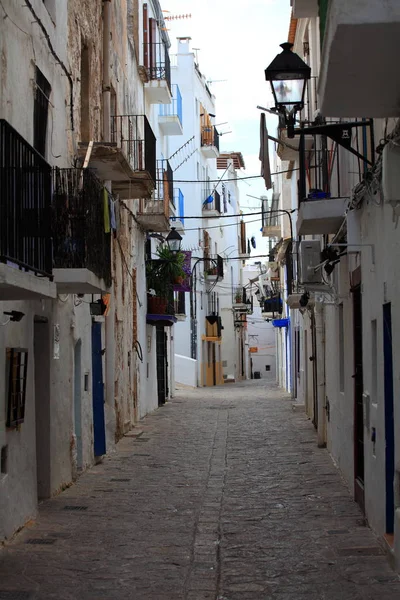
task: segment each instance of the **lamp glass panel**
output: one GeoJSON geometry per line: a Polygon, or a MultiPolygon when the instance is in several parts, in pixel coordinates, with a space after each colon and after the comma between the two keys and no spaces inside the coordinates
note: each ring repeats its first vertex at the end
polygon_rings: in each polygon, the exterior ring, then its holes
{"type": "Polygon", "coordinates": [[[171,251],[172,252],[179,252],[181,244],[181,240],[179,239],[168,239],[167,241],[169,248],[171,251]]]}
{"type": "Polygon", "coordinates": [[[304,79],[291,79],[287,80],[281,80],[272,82],[274,93],[277,103],[290,105],[295,104],[301,104],[303,97],[303,93],[305,81],[304,79]]]}

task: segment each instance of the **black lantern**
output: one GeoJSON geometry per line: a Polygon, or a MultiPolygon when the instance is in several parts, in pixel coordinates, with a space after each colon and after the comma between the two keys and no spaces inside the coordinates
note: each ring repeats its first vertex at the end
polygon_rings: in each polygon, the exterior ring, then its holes
{"type": "Polygon", "coordinates": [[[166,238],[166,241],[168,246],[170,250],[173,254],[178,254],[179,251],[180,253],[182,237],[181,236],[176,230],[176,228],[172,227],[170,232],[166,238]]]}
{"type": "Polygon", "coordinates": [[[306,85],[311,76],[311,69],[297,54],[291,51],[293,44],[287,42],[281,44],[282,52],[278,54],[265,71],[265,79],[270,82],[276,108],[280,113],[284,114],[287,125],[293,129],[295,121],[295,113],[303,108],[306,85]]]}

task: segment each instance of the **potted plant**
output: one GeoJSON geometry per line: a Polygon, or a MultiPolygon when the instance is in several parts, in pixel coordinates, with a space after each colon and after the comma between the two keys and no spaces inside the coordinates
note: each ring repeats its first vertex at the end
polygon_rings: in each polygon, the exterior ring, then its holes
{"type": "Polygon", "coordinates": [[[177,279],[183,280],[185,273],[183,269],[184,256],[181,252],[175,253],[170,250],[168,246],[162,245],[157,248],[158,259],[148,261],[146,265],[146,269],[148,293],[148,312],[151,314],[165,314],[172,295],[173,285],[177,279]]]}

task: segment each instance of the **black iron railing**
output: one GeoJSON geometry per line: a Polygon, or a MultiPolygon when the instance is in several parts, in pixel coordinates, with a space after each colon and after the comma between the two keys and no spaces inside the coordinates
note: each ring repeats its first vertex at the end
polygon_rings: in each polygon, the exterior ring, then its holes
{"type": "MultiPolygon", "coordinates": [[[[60,169],[56,168],[53,172],[53,193],[52,222],[54,245],[54,268],[86,268],[105,281],[107,286],[111,286],[111,255],[110,250],[111,234],[106,232],[109,228],[109,224],[105,218],[105,205],[108,201],[108,196],[101,183],[92,172],[86,169],[60,169]]],[[[110,204],[106,212],[110,210],[110,204]]]]}
{"type": "Polygon", "coordinates": [[[154,182],[156,179],[156,138],[146,116],[144,115],[119,115],[111,117],[111,142],[116,143],[124,152],[134,171],[147,171],[154,182]]]}
{"type": "Polygon", "coordinates": [[[279,293],[263,299],[262,306],[262,313],[270,313],[271,318],[277,317],[282,314],[283,310],[283,305],[281,296],[279,293]]]}
{"type": "Polygon", "coordinates": [[[164,202],[168,206],[170,202],[175,207],[174,200],[173,177],[173,172],[169,162],[167,159],[157,160],[157,174],[156,195],[156,199],[164,202]]]}
{"type": "Polygon", "coordinates": [[[232,303],[234,308],[239,309],[243,312],[249,313],[249,314],[253,312],[253,299],[248,288],[241,286],[234,286],[232,292],[232,303]]]}
{"type": "Polygon", "coordinates": [[[214,145],[218,150],[219,152],[219,137],[220,137],[218,132],[215,126],[214,127],[214,145]]]}
{"type": "Polygon", "coordinates": [[[304,152],[305,179],[306,187],[306,192],[302,194],[300,190],[299,202],[305,200],[314,200],[341,197],[341,175],[339,155],[340,149],[338,144],[328,144],[326,136],[320,136],[320,150],[313,149],[304,152]]]}
{"type": "Polygon", "coordinates": [[[165,80],[167,83],[170,90],[171,90],[171,70],[170,59],[168,49],[164,42],[160,42],[156,43],[144,43],[144,49],[145,63],[148,67],[150,80],[165,80]]]}
{"type": "Polygon", "coordinates": [[[211,191],[207,189],[203,191],[203,198],[204,198],[202,207],[203,211],[210,211],[215,210],[221,213],[221,196],[217,190],[211,191]]]}
{"type": "Polygon", "coordinates": [[[26,141],[7,121],[0,119],[0,261],[17,266],[22,269],[46,276],[51,276],[52,270],[52,246],[50,226],[51,184],[51,166],[26,141]]]}

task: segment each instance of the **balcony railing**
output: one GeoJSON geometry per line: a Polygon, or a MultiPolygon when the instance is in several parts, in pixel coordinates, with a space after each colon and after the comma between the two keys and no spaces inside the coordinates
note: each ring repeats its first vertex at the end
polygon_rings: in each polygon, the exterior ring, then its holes
{"type": "Polygon", "coordinates": [[[175,208],[174,200],[173,177],[173,172],[169,162],[167,159],[157,160],[157,183],[155,193],[155,199],[159,201],[164,203],[166,207],[169,207],[170,202],[175,208]]]}
{"type": "Polygon", "coordinates": [[[120,115],[111,117],[111,142],[115,143],[122,149],[126,156],[134,171],[147,171],[153,180],[156,181],[156,139],[148,120],[145,115],[120,115]]]}
{"type": "Polygon", "coordinates": [[[248,289],[242,286],[235,286],[232,291],[232,304],[233,308],[237,311],[246,313],[251,314],[253,311],[253,299],[248,289]]]}
{"type": "Polygon", "coordinates": [[[52,272],[52,246],[50,224],[51,185],[51,167],[25,140],[15,129],[4,120],[0,120],[0,261],[17,266],[22,269],[43,275],[50,276],[52,272]]]}
{"type": "Polygon", "coordinates": [[[201,146],[214,146],[219,152],[219,135],[215,126],[211,125],[211,126],[206,125],[201,127],[201,146]]]}
{"type": "Polygon", "coordinates": [[[98,277],[104,280],[107,286],[111,286],[111,274],[110,233],[105,233],[104,210],[104,186],[90,170],[84,169],[60,169],[56,168],[53,172],[53,191],[52,222],[54,245],[54,268],[67,269],[80,269],[85,268],[91,271],[98,277]]]}
{"type": "Polygon", "coordinates": [[[207,189],[203,191],[203,195],[204,199],[202,207],[203,211],[216,211],[221,214],[221,198],[219,193],[216,189],[212,192],[207,189]]]}
{"type": "Polygon", "coordinates": [[[171,68],[168,48],[164,42],[160,42],[156,43],[144,43],[144,61],[149,73],[150,80],[163,80],[167,82],[169,89],[171,89],[171,68]]]}
{"type": "Polygon", "coordinates": [[[177,208],[177,216],[172,218],[172,221],[179,219],[183,226],[184,224],[184,196],[180,188],[174,188],[174,199],[173,204],[175,208],[176,210],[177,208]]]}
{"type": "Polygon", "coordinates": [[[159,115],[165,117],[170,117],[177,116],[182,126],[183,121],[182,96],[178,85],[173,83],[172,88],[172,100],[171,104],[160,104],[159,111],[159,115]]]}
{"type": "Polygon", "coordinates": [[[306,190],[305,194],[300,192],[299,202],[306,200],[313,200],[334,198],[338,198],[342,197],[344,192],[348,193],[343,189],[342,182],[339,155],[340,150],[339,145],[334,144],[329,147],[325,136],[321,136],[321,150],[311,150],[305,152],[306,190]]]}

